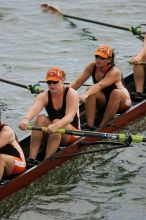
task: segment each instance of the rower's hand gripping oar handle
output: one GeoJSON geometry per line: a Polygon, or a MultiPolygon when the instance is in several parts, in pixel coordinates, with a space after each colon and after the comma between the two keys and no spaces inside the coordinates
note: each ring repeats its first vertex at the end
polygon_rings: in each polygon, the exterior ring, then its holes
{"type": "Polygon", "coordinates": [[[136,65],[146,65],[146,62],[142,61],[133,61],[129,60],[129,62],[128,60],[129,64],[136,65]]]}
{"type": "MultiPolygon", "coordinates": [[[[63,128],[60,128],[56,130],[56,133],[58,133],[72,135],[78,136],[91,137],[96,137],[101,139],[105,139],[116,140],[123,142],[133,142],[137,143],[142,142],[146,142],[146,138],[140,135],[129,135],[120,133],[118,134],[109,133],[95,132],[88,131],[76,130],[67,130],[63,128]]],[[[38,127],[28,126],[27,128],[28,130],[32,130],[41,131],[47,133],[48,130],[47,127],[38,127]]]]}
{"type": "Polygon", "coordinates": [[[47,133],[47,129],[48,131],[47,127],[34,127],[30,125],[28,127],[27,125],[27,130],[33,130],[40,131],[46,133],[47,133]]]}
{"type": "MultiPolygon", "coordinates": [[[[46,133],[48,133],[48,128],[46,127],[34,127],[30,125],[28,127],[27,125],[27,130],[33,130],[40,131],[46,133]]],[[[65,132],[70,130],[66,130],[62,128],[58,128],[60,129],[57,129],[55,133],[59,133],[63,134],[67,133],[65,132]]],[[[74,131],[71,131],[70,135],[74,135],[72,132],[74,131]]],[[[79,134],[78,136],[80,136],[79,134]]]]}

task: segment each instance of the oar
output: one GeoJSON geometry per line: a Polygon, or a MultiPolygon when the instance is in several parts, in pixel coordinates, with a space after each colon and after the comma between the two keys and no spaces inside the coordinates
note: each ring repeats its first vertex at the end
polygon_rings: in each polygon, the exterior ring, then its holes
{"type": "Polygon", "coordinates": [[[52,5],[51,5],[44,3],[45,4],[41,4],[42,9],[44,12],[48,12],[49,11],[55,14],[62,15],[63,17],[79,20],[86,22],[97,24],[105,26],[114,28],[123,30],[132,32],[135,35],[140,35],[144,33],[144,32],[141,31],[141,27],[140,26],[134,27],[125,27],[117,25],[115,25],[107,23],[97,21],[93,20],[91,20],[84,18],[74,16],[70,15],[64,14],[57,8],[52,5]]]}
{"type": "Polygon", "coordinates": [[[38,93],[42,92],[39,88],[39,84],[30,85],[26,85],[15,82],[0,78],[0,81],[5,83],[20,87],[31,91],[32,94],[40,94],[38,93]]]}
{"type": "Polygon", "coordinates": [[[137,65],[146,65],[146,62],[142,61],[130,61],[132,60],[128,61],[130,63],[128,64],[137,65]]]}
{"type": "MultiPolygon", "coordinates": [[[[65,85],[70,85],[72,83],[68,82],[64,82],[65,85]]],[[[40,80],[39,83],[46,83],[46,81],[42,80],[40,80]]],[[[91,84],[83,84],[83,86],[91,86],[91,84]]]]}
{"type": "MultiPolygon", "coordinates": [[[[142,142],[146,142],[146,138],[140,135],[125,134],[121,133],[118,134],[97,132],[90,131],[78,130],[67,130],[63,128],[60,128],[56,130],[56,133],[66,134],[70,135],[79,136],[90,137],[94,137],[98,138],[103,139],[117,140],[123,142],[135,142],[137,143],[142,142]]],[[[35,130],[45,132],[47,132],[47,127],[38,127],[28,126],[27,129],[30,130],[35,130]]]]}
{"type": "MultiPolygon", "coordinates": [[[[62,159],[62,158],[73,157],[80,156],[88,154],[91,154],[99,152],[108,152],[113,150],[117,150],[119,149],[133,147],[132,145],[119,145],[121,146],[116,147],[118,146],[102,149],[90,150],[81,152],[75,153],[66,154],[61,156],[53,156],[49,158],[49,160],[62,159]]],[[[117,145],[116,143],[115,145],[117,145]]]]}

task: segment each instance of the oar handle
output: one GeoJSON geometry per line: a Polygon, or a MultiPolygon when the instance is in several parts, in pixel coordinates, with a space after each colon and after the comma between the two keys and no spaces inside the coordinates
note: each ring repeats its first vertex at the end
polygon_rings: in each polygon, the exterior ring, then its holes
{"type": "MultiPolygon", "coordinates": [[[[29,125],[27,126],[27,130],[33,130],[40,131],[46,133],[47,133],[48,129],[47,127],[36,127],[29,125]]],[[[56,130],[56,134],[57,133],[65,134],[66,132],[66,130],[62,128],[60,128],[56,130]]],[[[68,129],[68,131],[69,131],[69,130],[68,129]]],[[[70,134],[71,134],[71,133],[70,132],[70,134]]]]}
{"type": "Polygon", "coordinates": [[[33,130],[40,131],[46,133],[47,133],[47,127],[34,127],[30,125],[28,127],[27,125],[27,130],[33,130]]]}

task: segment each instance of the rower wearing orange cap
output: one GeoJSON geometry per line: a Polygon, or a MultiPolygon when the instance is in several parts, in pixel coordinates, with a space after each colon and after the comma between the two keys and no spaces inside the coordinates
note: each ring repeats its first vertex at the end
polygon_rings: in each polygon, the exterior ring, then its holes
{"type": "MultiPolygon", "coordinates": [[[[64,134],[59,134],[54,132],[59,128],[63,128],[73,130],[79,129],[80,127],[78,113],[79,104],[79,100],[77,92],[73,88],[65,87],[64,82],[66,75],[64,71],[58,67],[53,67],[48,70],[46,77],[46,82],[49,88],[45,91],[37,96],[34,103],[21,121],[19,125],[20,129],[26,129],[28,125],[30,120],[32,120],[36,115],[35,124],[36,127],[40,127],[44,126],[48,128],[48,137],[47,141],[45,159],[49,158],[51,156],[55,153],[57,149],[60,144],[66,145],[71,143],[77,139],[77,137],[72,136],[64,134]],[[44,107],[45,108],[48,116],[42,115],[38,115],[44,107]]],[[[37,156],[41,143],[43,136],[41,132],[36,131],[32,131],[31,141],[30,146],[30,151],[29,158],[35,160],[37,156]]]]}
{"type": "Polygon", "coordinates": [[[84,95],[83,94],[80,98],[81,101],[86,100],[86,109],[87,129],[93,130],[95,125],[98,127],[103,127],[116,113],[120,113],[126,111],[131,105],[131,101],[130,96],[128,90],[124,86],[122,82],[122,74],[119,68],[115,66],[114,59],[114,53],[112,48],[108,45],[103,44],[98,47],[95,52],[95,61],[90,62],[79,77],[70,86],[75,89],[79,89],[89,77],[92,77],[93,82],[92,86],[88,88],[84,95]],[[98,125],[95,122],[96,113],[97,109],[100,111],[104,112],[103,117],[101,121],[98,125]]]}

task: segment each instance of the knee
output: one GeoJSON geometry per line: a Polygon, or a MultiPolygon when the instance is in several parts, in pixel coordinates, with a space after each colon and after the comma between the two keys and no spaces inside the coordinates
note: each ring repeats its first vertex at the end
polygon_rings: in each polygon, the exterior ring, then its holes
{"type": "Polygon", "coordinates": [[[111,92],[110,97],[111,98],[114,100],[117,100],[121,95],[121,93],[119,89],[115,89],[111,92]]]}
{"type": "Polygon", "coordinates": [[[4,167],[5,167],[5,161],[3,155],[4,154],[0,154],[0,165],[4,167]]]}
{"type": "Polygon", "coordinates": [[[40,115],[38,116],[37,116],[35,121],[35,125],[40,126],[46,125],[47,121],[47,117],[44,115],[40,115]]]}
{"type": "Polygon", "coordinates": [[[96,101],[96,95],[92,95],[87,98],[87,103],[92,103],[96,101]]]}
{"type": "Polygon", "coordinates": [[[54,123],[60,120],[61,119],[55,119],[51,122],[54,123]]]}

